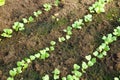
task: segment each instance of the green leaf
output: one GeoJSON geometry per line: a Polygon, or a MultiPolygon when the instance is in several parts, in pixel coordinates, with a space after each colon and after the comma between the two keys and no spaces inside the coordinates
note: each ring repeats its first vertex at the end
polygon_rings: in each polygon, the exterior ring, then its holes
{"type": "Polygon", "coordinates": [[[30,21],[28,22],[33,22],[34,20],[34,19],[31,15],[28,20],[30,21]]]}
{"type": "Polygon", "coordinates": [[[17,73],[17,71],[15,67],[14,69],[9,71],[10,76],[14,77],[17,73]]]}
{"type": "Polygon", "coordinates": [[[0,6],[1,6],[5,5],[5,0],[0,0],[0,6]]]}
{"type": "Polygon", "coordinates": [[[60,70],[56,68],[53,72],[55,74],[60,74],[60,70]]]}
{"type": "Polygon", "coordinates": [[[89,61],[91,60],[91,55],[89,55],[87,56],[84,57],[89,61]]]}
{"type": "Polygon", "coordinates": [[[74,64],[73,66],[74,70],[79,70],[80,68],[80,66],[78,64],[74,64]]]}
{"type": "Polygon", "coordinates": [[[62,80],[67,80],[67,78],[66,77],[62,77],[62,80]]]}
{"type": "Polygon", "coordinates": [[[35,56],[31,55],[30,58],[31,60],[35,60],[35,56]]]}
{"type": "Polygon", "coordinates": [[[7,80],[14,80],[14,78],[12,77],[8,77],[7,80]]]}
{"type": "Polygon", "coordinates": [[[25,18],[21,19],[23,20],[23,23],[28,23],[28,20],[25,18]]]}
{"type": "Polygon", "coordinates": [[[22,67],[17,67],[17,71],[19,74],[22,73],[22,67]]]}
{"type": "Polygon", "coordinates": [[[50,43],[53,47],[56,43],[55,41],[51,41],[50,43]]]}
{"type": "Polygon", "coordinates": [[[35,55],[36,58],[40,58],[40,53],[38,53],[36,54],[35,55]]]}
{"type": "Polygon", "coordinates": [[[67,80],[74,80],[74,79],[72,75],[68,75],[67,78],[67,80]]]}
{"type": "Polygon", "coordinates": [[[44,80],[49,80],[49,75],[46,75],[41,78],[44,80]]]}
{"type": "Polygon", "coordinates": [[[98,54],[98,51],[97,51],[93,52],[94,57],[95,56],[98,56],[99,52],[98,54]]]}
{"type": "Polygon", "coordinates": [[[85,22],[89,22],[92,21],[92,16],[93,15],[89,14],[84,16],[84,20],[85,22]]]}
{"type": "Polygon", "coordinates": [[[86,62],[82,62],[82,69],[87,69],[88,67],[87,63],[86,62]]]}

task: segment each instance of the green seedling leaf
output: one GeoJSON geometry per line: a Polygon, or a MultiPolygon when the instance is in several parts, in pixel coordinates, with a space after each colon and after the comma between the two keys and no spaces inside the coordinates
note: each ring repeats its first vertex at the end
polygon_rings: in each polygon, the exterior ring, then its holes
{"type": "Polygon", "coordinates": [[[62,77],[62,80],[67,80],[67,78],[66,77],[62,77]]]}
{"type": "Polygon", "coordinates": [[[72,37],[70,35],[66,35],[66,39],[68,40],[72,37]]]}
{"type": "Polygon", "coordinates": [[[77,77],[81,77],[82,76],[82,72],[78,71],[76,71],[76,70],[71,72],[77,77]]]}
{"type": "Polygon", "coordinates": [[[5,0],[0,0],[0,6],[1,6],[5,5],[5,0]]]}
{"type": "Polygon", "coordinates": [[[28,68],[28,64],[26,62],[23,66],[23,70],[24,69],[28,68]]]}
{"type": "Polygon", "coordinates": [[[97,51],[93,52],[94,57],[95,56],[98,56],[99,52],[98,54],[98,51],[97,51]]]}
{"type": "Polygon", "coordinates": [[[14,80],[14,78],[12,77],[8,77],[7,80],[14,80]]]}
{"type": "Polygon", "coordinates": [[[75,80],[79,80],[79,78],[77,76],[73,75],[73,79],[75,80]]]}
{"type": "Polygon", "coordinates": [[[51,4],[47,3],[46,2],[43,6],[45,11],[47,11],[51,10],[52,7],[51,4]]]}
{"type": "Polygon", "coordinates": [[[80,68],[80,66],[78,64],[74,64],[73,66],[74,70],[79,70],[80,68]]]}
{"type": "Polygon", "coordinates": [[[89,61],[91,60],[91,55],[89,55],[87,56],[84,57],[89,61]]]}
{"type": "Polygon", "coordinates": [[[116,36],[120,36],[120,26],[119,26],[115,29],[114,30],[113,34],[116,36]]]}
{"type": "Polygon", "coordinates": [[[41,53],[40,59],[45,59],[49,57],[50,56],[49,53],[45,52],[46,53],[41,53]]]}
{"type": "Polygon", "coordinates": [[[23,23],[28,23],[28,20],[25,18],[21,19],[23,20],[23,23]]]}
{"type": "Polygon", "coordinates": [[[40,10],[36,11],[38,12],[34,12],[34,16],[37,17],[41,14],[42,14],[42,11],[40,10]]]}
{"type": "Polygon", "coordinates": [[[55,6],[58,6],[60,4],[60,0],[55,0],[54,3],[55,6]]]}
{"type": "Polygon", "coordinates": [[[119,78],[117,77],[115,77],[114,80],[119,80],[119,78]]]}
{"type": "Polygon", "coordinates": [[[54,46],[50,46],[50,51],[54,51],[55,50],[54,46]]]}
{"type": "Polygon", "coordinates": [[[65,38],[64,37],[60,37],[59,36],[58,41],[61,42],[65,41],[65,38]]]}
{"type": "Polygon", "coordinates": [[[92,16],[93,15],[89,14],[85,16],[84,17],[84,21],[87,22],[91,22],[92,20],[92,16]]]}
{"type": "Polygon", "coordinates": [[[102,39],[106,42],[104,43],[108,44],[112,42],[117,40],[116,36],[111,35],[113,34],[108,34],[107,37],[105,36],[104,35],[102,39]]]}
{"type": "Polygon", "coordinates": [[[34,19],[31,15],[28,20],[29,22],[33,22],[34,20],[34,19]]]}
{"type": "Polygon", "coordinates": [[[90,67],[94,65],[92,61],[89,61],[88,63],[88,67],[89,65],[90,67]]]}
{"type": "Polygon", "coordinates": [[[16,31],[21,31],[25,29],[24,26],[24,24],[19,22],[14,22],[14,25],[11,27],[16,31]]]}
{"type": "Polygon", "coordinates": [[[54,80],[59,79],[60,70],[56,68],[53,72],[54,74],[54,79],[56,79],[54,80]]]}
{"type": "Polygon", "coordinates": [[[74,22],[72,25],[73,28],[77,29],[81,29],[84,24],[83,21],[83,19],[79,19],[79,20],[74,22]]]}
{"type": "Polygon", "coordinates": [[[14,77],[17,73],[17,71],[15,67],[14,69],[9,71],[10,76],[14,77]]]}
{"type": "Polygon", "coordinates": [[[36,58],[40,58],[40,53],[38,53],[36,54],[35,55],[36,58]]]}
{"type": "Polygon", "coordinates": [[[13,33],[12,29],[4,29],[2,34],[1,35],[1,36],[9,38],[12,37],[12,33],[13,33]]]}
{"type": "Polygon", "coordinates": [[[55,41],[51,41],[50,43],[53,47],[56,43],[55,41]]]}
{"type": "Polygon", "coordinates": [[[42,77],[43,80],[49,80],[49,75],[44,75],[46,76],[42,77]]]}
{"type": "Polygon", "coordinates": [[[51,50],[47,47],[44,49],[47,51],[51,50]]]}
{"type": "Polygon", "coordinates": [[[31,61],[35,60],[35,56],[31,55],[30,58],[31,61]]]}
{"type": "Polygon", "coordinates": [[[22,67],[17,67],[17,71],[19,74],[22,73],[22,67]]]}
{"type": "Polygon", "coordinates": [[[72,75],[68,75],[67,78],[67,80],[74,80],[74,79],[72,75]]]}
{"type": "Polygon", "coordinates": [[[82,69],[87,69],[88,67],[87,63],[86,62],[82,62],[82,69]]]}
{"type": "Polygon", "coordinates": [[[25,58],[25,60],[27,63],[31,63],[31,60],[29,58],[25,58]]]}

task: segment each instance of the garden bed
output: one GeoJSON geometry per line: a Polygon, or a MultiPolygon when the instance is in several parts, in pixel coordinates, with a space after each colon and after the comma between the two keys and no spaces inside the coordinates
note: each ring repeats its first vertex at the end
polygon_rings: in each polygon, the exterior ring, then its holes
{"type": "MultiPolygon", "coordinates": [[[[41,15],[32,23],[26,24],[25,26],[25,30],[23,31],[17,32],[13,32],[13,36],[10,38],[6,38],[0,37],[3,39],[0,43],[0,80],[6,80],[9,75],[9,70],[10,70],[15,67],[16,67],[16,62],[21,60],[30,55],[35,53],[44,48],[48,46],[51,40],[57,41],[57,39],[65,34],[63,31],[66,27],[72,25],[72,23],[80,18],[83,18],[83,16],[89,13],[88,8],[90,6],[96,1],[94,0],[61,0],[61,1],[58,7],[54,7],[48,12],[44,11],[42,15],[41,15]],[[58,20],[52,18],[53,14],[54,15],[56,16],[58,20]]],[[[85,59],[83,58],[87,55],[90,54],[96,50],[96,49],[103,41],[101,38],[109,33],[113,32],[113,29],[117,27],[116,26],[120,25],[120,22],[116,21],[119,19],[120,15],[120,2],[119,0],[115,0],[110,3],[106,4],[105,9],[105,13],[95,14],[93,14],[93,21],[85,24],[83,28],[79,30],[73,30],[73,33],[70,39],[62,43],[57,43],[54,51],[50,53],[50,57],[45,60],[37,60],[33,61],[33,63],[29,65],[29,67],[20,74],[15,77],[15,80],[41,80],[42,76],[46,75],[44,74],[49,74],[51,78],[50,80],[52,80],[52,75],[54,74],[50,73],[56,68],[58,68],[61,72],[60,77],[67,76],[67,74],[70,74],[73,68],[73,64],[78,63],[76,64],[81,64],[81,61],[85,59]]],[[[0,33],[2,33],[3,29],[6,28],[11,28],[11,27],[15,21],[21,21],[22,18],[27,17],[28,17],[33,14],[33,12],[43,8],[42,4],[47,3],[54,3],[54,0],[12,0],[10,1],[6,0],[6,4],[4,6],[0,7],[0,33]]],[[[88,68],[86,73],[82,76],[81,80],[113,80],[115,76],[118,76],[120,69],[120,39],[119,37],[117,41],[110,44],[110,51],[108,51],[107,55],[108,56],[103,59],[98,59],[96,64],[92,67],[88,68]]]]}

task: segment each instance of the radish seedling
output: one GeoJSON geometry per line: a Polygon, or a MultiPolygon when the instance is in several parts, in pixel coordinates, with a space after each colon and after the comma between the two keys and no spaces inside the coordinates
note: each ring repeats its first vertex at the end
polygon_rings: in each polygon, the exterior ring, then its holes
{"type": "Polygon", "coordinates": [[[83,21],[83,19],[79,19],[79,20],[74,22],[72,25],[73,28],[77,29],[81,29],[84,24],[83,21]]]}
{"type": "Polygon", "coordinates": [[[46,2],[43,6],[45,11],[49,11],[52,7],[51,4],[47,3],[46,2]]]}
{"type": "Polygon", "coordinates": [[[54,80],[59,79],[60,70],[56,68],[52,73],[54,73],[54,80]]]}
{"type": "Polygon", "coordinates": [[[49,80],[49,75],[46,75],[42,77],[42,80],[49,80]]]}
{"type": "Polygon", "coordinates": [[[12,33],[13,33],[12,29],[4,29],[2,34],[0,35],[7,38],[8,38],[12,37],[12,33]]]}
{"type": "Polygon", "coordinates": [[[15,22],[13,26],[11,27],[16,31],[21,31],[25,29],[24,26],[24,24],[19,22],[15,22]]]}
{"type": "Polygon", "coordinates": [[[5,5],[5,0],[0,0],[0,6],[1,6],[5,5]]]}
{"type": "Polygon", "coordinates": [[[41,14],[43,13],[41,12],[43,11],[39,10],[35,12],[34,11],[34,16],[37,17],[41,14]]]}
{"type": "Polygon", "coordinates": [[[92,16],[93,15],[89,14],[85,16],[84,17],[84,21],[87,22],[93,21],[92,20],[92,16]]]}

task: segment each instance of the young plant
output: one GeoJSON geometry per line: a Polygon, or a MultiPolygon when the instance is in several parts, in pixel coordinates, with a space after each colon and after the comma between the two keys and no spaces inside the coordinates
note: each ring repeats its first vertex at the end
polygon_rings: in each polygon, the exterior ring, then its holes
{"type": "Polygon", "coordinates": [[[58,41],[61,42],[65,41],[65,38],[64,37],[60,37],[59,36],[58,41]]]}
{"type": "Polygon", "coordinates": [[[41,12],[43,11],[39,10],[35,12],[34,11],[34,16],[37,17],[41,14],[43,13],[41,12]]]}
{"type": "Polygon", "coordinates": [[[114,30],[113,34],[116,36],[120,36],[120,26],[119,26],[115,29],[114,30]]]}
{"type": "Polygon", "coordinates": [[[74,22],[72,25],[73,28],[77,29],[81,29],[84,24],[83,21],[83,19],[79,19],[79,20],[74,22]]]}
{"type": "Polygon", "coordinates": [[[46,75],[42,77],[42,80],[50,80],[49,77],[49,75],[46,75]]]}
{"type": "Polygon", "coordinates": [[[5,0],[0,0],[0,6],[1,6],[5,5],[5,0]]]}
{"type": "Polygon", "coordinates": [[[22,31],[26,28],[24,28],[24,24],[19,22],[15,22],[13,26],[11,27],[16,31],[22,31]]]}
{"type": "Polygon", "coordinates": [[[114,77],[114,80],[120,80],[118,77],[114,77]]]}
{"type": "Polygon", "coordinates": [[[93,21],[92,20],[92,16],[93,15],[89,14],[85,16],[84,17],[84,21],[87,22],[93,21]]]}
{"type": "Polygon", "coordinates": [[[43,6],[45,11],[50,11],[52,7],[51,4],[47,3],[46,2],[43,6]]]}
{"type": "Polygon", "coordinates": [[[90,7],[89,8],[90,13],[94,13],[95,12],[99,14],[99,13],[104,12],[105,12],[104,5],[105,7],[105,1],[98,0],[100,1],[96,2],[94,3],[96,4],[94,4],[90,7]]]}
{"type": "Polygon", "coordinates": [[[56,68],[53,72],[54,74],[54,80],[59,79],[60,71],[60,70],[56,68]]]}
{"type": "Polygon", "coordinates": [[[60,0],[55,0],[54,3],[55,6],[58,6],[60,4],[60,0]]]}
{"type": "Polygon", "coordinates": [[[45,50],[40,50],[40,55],[41,53],[40,59],[43,59],[44,60],[50,56],[50,54],[45,50]]]}
{"type": "Polygon", "coordinates": [[[106,44],[108,44],[114,41],[116,41],[116,36],[111,35],[113,34],[108,34],[107,38],[106,36],[102,36],[104,37],[102,38],[106,44]]]}
{"type": "Polygon", "coordinates": [[[2,34],[0,35],[7,38],[8,38],[12,37],[12,33],[13,33],[12,29],[4,29],[2,34]]]}
{"type": "Polygon", "coordinates": [[[73,68],[75,69],[71,72],[74,74],[73,77],[75,80],[80,80],[78,79],[82,76],[82,72],[79,71],[80,67],[79,65],[75,64],[74,64],[73,68]]]}

